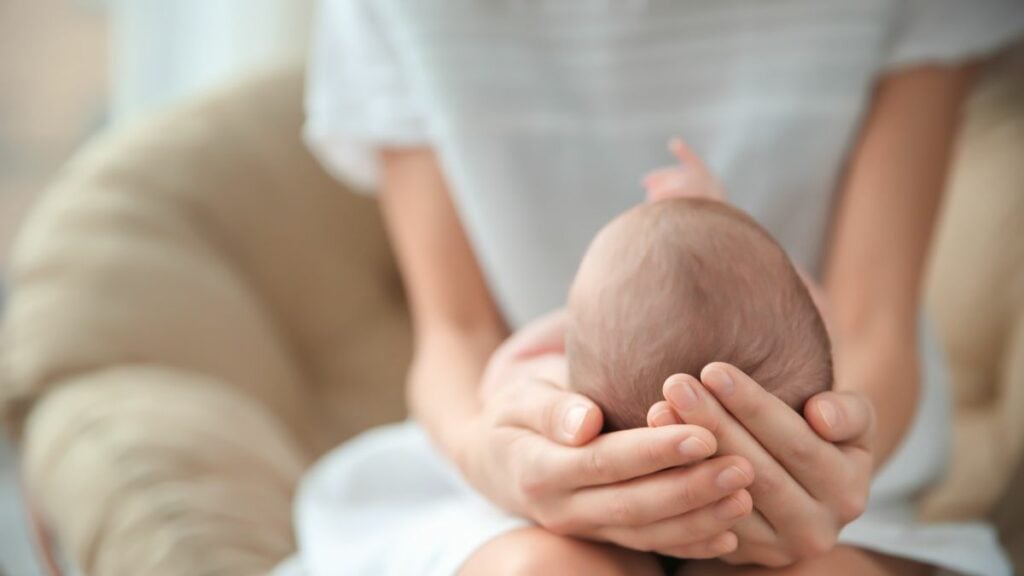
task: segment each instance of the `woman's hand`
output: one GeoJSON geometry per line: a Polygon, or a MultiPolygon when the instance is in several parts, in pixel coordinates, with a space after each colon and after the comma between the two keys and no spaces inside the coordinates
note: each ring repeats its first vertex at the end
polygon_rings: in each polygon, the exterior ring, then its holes
{"type": "Polygon", "coordinates": [[[841,528],[861,514],[866,505],[873,468],[871,449],[876,420],[871,404],[860,394],[827,391],[809,399],[801,416],[738,369],[726,363],[713,363],[704,368],[700,381],[688,375],[675,375],[666,380],[663,390],[666,400],[653,406],[648,419],[655,425],[669,425],[679,421],[700,426],[714,433],[721,454],[744,455],[752,464],[756,477],[749,489],[754,501],[754,513],[733,526],[739,540],[737,549],[721,558],[733,564],[752,563],[770,566],[784,566],[833,548],[841,528]]]}
{"type": "Polygon", "coordinates": [[[488,391],[484,396],[484,409],[469,430],[455,459],[466,478],[483,494],[506,509],[533,519],[551,532],[614,543],[625,547],[687,558],[713,558],[734,550],[737,539],[729,530],[737,520],[751,513],[752,499],[745,489],[753,479],[751,464],[742,456],[724,456],[707,460],[718,448],[710,431],[690,424],[622,431],[598,436],[603,422],[599,408],[583,396],[568,391],[565,381],[565,358],[557,344],[559,312],[526,327],[496,351],[485,371],[488,391]]]}
{"type": "Polygon", "coordinates": [[[716,451],[714,436],[699,426],[680,425],[622,431],[594,437],[602,424],[598,409],[583,398],[544,381],[527,379],[504,385],[492,397],[457,458],[464,475],[482,493],[505,508],[532,519],[554,533],[610,542],[630,548],[689,558],[712,558],[735,550],[737,539],[729,530],[737,520],[749,514],[753,500],[745,489],[753,479],[751,464],[741,456],[724,456],[701,462],[716,451]]]}

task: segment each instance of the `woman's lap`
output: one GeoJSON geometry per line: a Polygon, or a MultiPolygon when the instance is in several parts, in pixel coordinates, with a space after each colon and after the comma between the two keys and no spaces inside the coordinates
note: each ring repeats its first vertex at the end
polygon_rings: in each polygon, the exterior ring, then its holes
{"type": "MultiPolygon", "coordinates": [[[[307,474],[296,498],[296,531],[305,576],[333,573],[331,563],[344,561],[352,574],[451,574],[488,543],[531,524],[525,520],[504,513],[473,492],[450,463],[435,451],[423,430],[413,422],[373,430],[331,452],[307,474]]],[[[991,528],[983,523],[932,525],[916,522],[911,497],[942,471],[946,454],[943,439],[948,433],[948,400],[942,359],[929,330],[923,330],[925,384],[918,414],[905,441],[876,478],[867,512],[843,531],[839,539],[844,551],[856,548],[875,551],[864,558],[897,557],[921,561],[972,574],[1010,574],[1010,570],[991,528]]]]}

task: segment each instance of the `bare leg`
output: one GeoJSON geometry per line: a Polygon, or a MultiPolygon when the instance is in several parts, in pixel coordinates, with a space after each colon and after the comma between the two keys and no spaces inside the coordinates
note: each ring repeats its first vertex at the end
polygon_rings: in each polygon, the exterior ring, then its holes
{"type": "Polygon", "coordinates": [[[539,528],[526,528],[503,535],[485,544],[470,557],[459,571],[459,576],[536,576],[553,574],[571,576],[622,576],[626,575],[661,576],[661,568],[653,555],[629,550],[611,545],[594,543],[556,535],[539,528]]]}
{"type": "Polygon", "coordinates": [[[846,546],[838,546],[829,553],[781,569],[752,566],[731,566],[719,561],[688,562],[676,576],[809,576],[825,574],[832,576],[928,576],[934,572],[934,568],[917,562],[897,558],[846,546]]]}

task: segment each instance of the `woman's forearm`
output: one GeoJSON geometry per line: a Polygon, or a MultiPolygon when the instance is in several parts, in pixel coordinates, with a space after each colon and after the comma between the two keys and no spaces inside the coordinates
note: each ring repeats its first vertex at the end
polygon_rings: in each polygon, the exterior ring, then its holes
{"type": "Polygon", "coordinates": [[[466,436],[467,427],[480,410],[478,389],[487,360],[503,339],[504,334],[494,329],[482,329],[474,332],[451,329],[437,329],[434,333],[420,338],[407,383],[407,400],[411,413],[424,427],[435,443],[453,461],[459,461],[460,443],[466,436]]]}
{"type": "Polygon", "coordinates": [[[437,445],[450,457],[455,457],[463,431],[478,411],[477,392],[485,364],[506,333],[505,325],[490,294],[448,192],[444,177],[434,153],[428,148],[381,150],[379,158],[382,166],[381,209],[396,255],[409,300],[414,328],[415,353],[407,384],[407,399],[411,412],[424,425],[437,445]]]}
{"type": "Polygon", "coordinates": [[[971,69],[934,67],[903,71],[881,81],[851,162],[838,208],[825,282],[836,324],[837,386],[863,393],[873,401],[878,417],[875,453],[876,466],[884,461],[903,437],[917,406],[920,376],[917,348],[917,328],[924,271],[962,101],[970,81],[971,69]]]}
{"type": "Polygon", "coordinates": [[[921,384],[921,370],[919,354],[916,346],[917,338],[915,333],[902,330],[884,330],[880,328],[876,333],[866,332],[854,342],[847,343],[841,353],[843,359],[836,364],[836,389],[842,391],[854,391],[866,395],[875,408],[876,422],[875,444],[873,451],[875,469],[882,465],[898,445],[910,424],[917,408],[921,384]]]}

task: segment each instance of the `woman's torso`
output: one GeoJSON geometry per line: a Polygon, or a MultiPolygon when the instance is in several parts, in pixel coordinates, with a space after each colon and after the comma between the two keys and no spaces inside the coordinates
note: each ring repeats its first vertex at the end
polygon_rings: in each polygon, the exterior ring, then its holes
{"type": "Polygon", "coordinates": [[[732,200],[771,230],[799,264],[813,271],[819,267],[833,196],[878,74],[894,67],[956,60],[985,54],[1014,38],[1024,27],[1024,6],[1017,0],[466,0],[321,0],[309,74],[306,137],[327,168],[348,180],[368,184],[374,180],[373,150],[383,145],[429,145],[439,153],[454,198],[493,291],[513,326],[561,304],[585,245],[600,226],[641,198],[639,179],[644,172],[669,161],[664,142],[673,135],[684,137],[723,179],[732,200]]]}
{"type": "Polygon", "coordinates": [[[573,3],[382,0],[379,17],[389,21],[388,33],[417,104],[430,112],[424,126],[439,153],[455,202],[497,298],[514,326],[561,304],[587,242],[606,221],[643,198],[639,180],[646,171],[671,162],[664,146],[671,135],[683,136],[723,179],[732,202],[751,213],[775,235],[797,262],[812,270],[818,267],[834,189],[887,47],[893,6],[890,1],[798,0],[785,2],[615,1],[573,3]]]}

